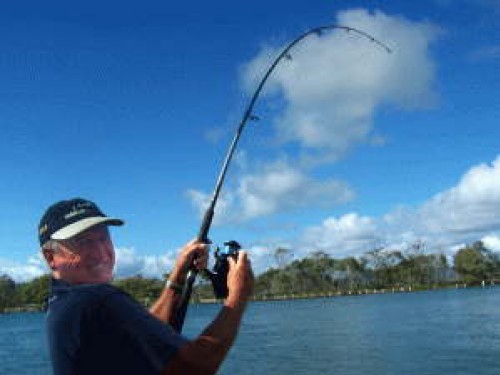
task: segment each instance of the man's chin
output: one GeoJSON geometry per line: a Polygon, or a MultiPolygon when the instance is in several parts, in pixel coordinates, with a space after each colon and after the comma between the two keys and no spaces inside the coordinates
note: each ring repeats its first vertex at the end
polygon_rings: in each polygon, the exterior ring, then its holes
{"type": "Polygon", "coordinates": [[[107,283],[111,282],[113,278],[113,274],[112,270],[108,269],[99,268],[97,269],[93,269],[92,271],[93,277],[95,283],[107,283]]]}
{"type": "Polygon", "coordinates": [[[112,281],[113,277],[112,271],[103,275],[101,275],[99,279],[102,280],[99,282],[104,283],[110,283],[112,281]]]}

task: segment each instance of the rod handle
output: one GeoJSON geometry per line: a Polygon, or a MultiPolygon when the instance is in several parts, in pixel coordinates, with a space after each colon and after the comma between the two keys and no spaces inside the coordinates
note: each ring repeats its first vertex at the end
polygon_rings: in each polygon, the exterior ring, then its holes
{"type": "Polygon", "coordinates": [[[203,218],[199,231],[197,238],[198,241],[205,243],[210,243],[209,238],[208,240],[208,235],[213,218],[214,214],[214,209],[211,205],[206,211],[203,218]]]}

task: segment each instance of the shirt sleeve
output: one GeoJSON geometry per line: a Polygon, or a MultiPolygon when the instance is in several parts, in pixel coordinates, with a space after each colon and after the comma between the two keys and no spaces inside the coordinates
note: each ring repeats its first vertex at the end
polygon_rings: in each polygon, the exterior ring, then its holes
{"type": "Polygon", "coordinates": [[[125,336],[129,339],[128,342],[133,342],[136,349],[136,355],[142,357],[159,373],[164,369],[170,359],[182,345],[188,342],[186,338],[174,331],[170,325],[166,324],[158,319],[142,306],[125,293],[117,291],[106,296],[99,310],[103,324],[110,325],[119,332],[120,336],[125,336]]]}

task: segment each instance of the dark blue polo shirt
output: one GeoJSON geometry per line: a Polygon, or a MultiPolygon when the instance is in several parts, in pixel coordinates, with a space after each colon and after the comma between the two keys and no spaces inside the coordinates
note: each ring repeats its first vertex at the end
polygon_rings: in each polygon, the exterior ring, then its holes
{"type": "Polygon", "coordinates": [[[50,350],[55,375],[78,375],[82,374],[95,375],[105,374],[136,375],[159,375],[171,357],[176,353],[177,349],[187,341],[184,337],[174,332],[170,326],[158,320],[127,294],[108,284],[71,285],[59,280],[53,279],[47,314],[47,325],[50,350]]]}

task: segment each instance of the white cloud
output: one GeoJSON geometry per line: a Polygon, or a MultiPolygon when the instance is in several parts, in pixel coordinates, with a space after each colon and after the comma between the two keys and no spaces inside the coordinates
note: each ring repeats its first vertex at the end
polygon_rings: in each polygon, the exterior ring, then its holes
{"type": "Polygon", "coordinates": [[[33,255],[24,263],[17,262],[0,258],[0,275],[6,274],[10,277],[16,282],[25,282],[49,272],[49,270],[41,256],[42,255],[33,255]]]}
{"type": "MultiPolygon", "coordinates": [[[[219,222],[239,222],[303,207],[323,207],[330,208],[354,199],[354,193],[345,183],[335,180],[317,181],[308,177],[300,170],[280,161],[263,167],[259,172],[252,174],[247,174],[241,177],[235,190],[225,193],[217,203],[215,219],[219,222]]],[[[189,190],[188,196],[195,207],[203,211],[209,197],[208,195],[194,190],[189,190]]]]}
{"type": "MultiPolygon", "coordinates": [[[[493,162],[476,165],[466,171],[455,186],[436,195],[417,208],[399,207],[380,217],[371,217],[352,212],[338,217],[328,217],[319,224],[304,229],[297,239],[288,239],[290,243],[275,239],[263,245],[263,241],[247,248],[256,272],[260,273],[271,266],[276,266],[274,250],[279,247],[291,249],[295,258],[299,258],[314,250],[323,250],[336,257],[357,256],[380,245],[402,249],[416,241],[424,241],[431,252],[441,251],[450,255],[460,247],[481,239],[486,247],[494,251],[500,251],[500,166],[500,154],[493,162]]],[[[241,214],[246,216],[259,215],[268,210],[277,210],[276,206],[267,207],[263,198],[271,195],[271,200],[287,206],[299,206],[309,201],[309,189],[320,191],[313,197],[322,196],[334,205],[337,201],[336,192],[338,188],[335,184],[319,186],[285,164],[276,164],[267,168],[260,179],[252,180],[239,190],[255,199],[240,199],[244,203],[241,214]]],[[[118,278],[140,274],[146,277],[160,277],[171,270],[175,260],[174,251],[161,256],[140,254],[132,248],[116,248],[116,274],[118,278]]],[[[7,274],[17,282],[27,281],[49,271],[40,255],[33,255],[26,264],[0,259],[0,274],[7,274]]],[[[341,187],[340,196],[349,197],[349,190],[345,191],[341,187]]]]}
{"type": "Polygon", "coordinates": [[[116,278],[121,278],[139,275],[146,277],[152,277],[161,278],[163,274],[167,273],[171,270],[176,258],[169,253],[159,256],[138,254],[135,249],[131,248],[115,248],[116,256],[115,270],[114,272],[116,278]]]}
{"type": "Polygon", "coordinates": [[[498,213],[500,209],[500,156],[490,164],[481,164],[473,167],[464,174],[457,186],[438,194],[420,208],[418,212],[418,217],[424,231],[439,236],[452,234],[456,238],[462,238],[467,241],[479,236],[486,231],[500,228],[500,217],[498,213]]]}
{"type": "Polygon", "coordinates": [[[254,273],[258,275],[262,273],[271,267],[276,267],[274,260],[274,250],[278,247],[270,246],[269,244],[266,246],[255,246],[245,249],[249,255],[254,273]]]}
{"type": "Polygon", "coordinates": [[[497,252],[500,252],[500,234],[498,235],[488,235],[482,238],[481,240],[487,249],[497,252]]]}
{"type": "MultiPolygon", "coordinates": [[[[298,145],[299,160],[289,155],[281,156],[288,161],[261,162],[251,161],[242,152],[237,186],[225,188],[217,203],[214,223],[229,222],[233,223],[273,215],[303,207],[330,208],[354,199],[354,193],[346,183],[332,178],[325,180],[316,180],[308,176],[314,167],[337,160],[358,143],[366,143],[376,147],[384,145],[385,137],[371,129],[376,109],[388,102],[406,108],[425,108],[437,98],[432,87],[434,76],[434,65],[429,55],[429,47],[438,33],[438,29],[429,24],[409,21],[401,17],[389,16],[381,12],[370,13],[364,9],[339,12],[337,24],[348,25],[370,33],[391,46],[393,53],[389,55],[384,49],[355,33],[338,30],[320,36],[312,35],[292,49],[292,60],[285,60],[280,63],[265,87],[265,93],[279,94],[284,103],[284,110],[276,119],[277,139],[298,145]]],[[[267,46],[242,69],[242,82],[249,90],[254,88],[271,62],[283,49],[267,46]]],[[[197,190],[190,190],[186,193],[192,203],[202,213],[211,196],[197,190]]]]}
{"type": "Polygon", "coordinates": [[[345,203],[353,198],[354,194],[345,184],[337,180],[317,181],[310,179],[300,171],[282,163],[277,163],[267,167],[259,174],[243,176],[238,190],[238,194],[246,217],[251,218],[278,212],[286,208],[308,207],[315,206],[331,207],[341,203],[345,203]]]}
{"type": "MultiPolygon", "coordinates": [[[[143,254],[145,255],[138,254],[133,248],[118,248],[114,250],[116,251],[115,276],[118,278],[128,277],[140,274],[145,277],[157,277],[161,279],[162,275],[170,271],[175,261],[174,255],[170,252],[160,256],[143,254]]],[[[50,272],[50,270],[40,254],[31,257],[25,262],[16,262],[0,258],[0,275],[6,274],[17,282],[24,282],[50,272]]]]}
{"type": "Polygon", "coordinates": [[[335,255],[353,255],[370,250],[376,245],[384,244],[391,247],[402,248],[418,240],[426,242],[429,250],[454,252],[461,245],[482,239],[487,247],[495,251],[500,250],[500,178],[500,155],[490,164],[482,164],[471,167],[462,177],[456,186],[436,195],[417,208],[399,207],[379,218],[362,217],[354,212],[337,218],[331,217],[324,220],[322,224],[308,228],[304,231],[301,242],[315,248],[324,249],[335,255]]]}
{"type": "Polygon", "coordinates": [[[353,255],[358,255],[373,248],[380,240],[378,236],[377,227],[374,219],[354,213],[349,213],[338,218],[330,217],[324,220],[320,225],[307,228],[304,233],[301,243],[310,250],[323,250],[337,257],[341,257],[353,255]]]}
{"type": "MultiPolygon", "coordinates": [[[[315,157],[323,162],[334,161],[358,143],[369,141],[374,113],[383,104],[390,103],[406,108],[424,108],[436,102],[436,95],[432,87],[435,73],[434,63],[429,55],[429,47],[438,34],[437,28],[427,23],[412,22],[401,17],[393,17],[380,12],[370,13],[362,9],[345,11],[338,14],[338,23],[358,28],[371,34],[391,46],[393,53],[389,54],[358,35],[339,30],[320,36],[311,36],[292,50],[293,60],[282,62],[270,78],[268,92],[280,92],[285,100],[285,109],[277,121],[278,137],[287,142],[297,142],[310,159],[310,150],[315,150],[315,157]]],[[[255,80],[261,77],[269,63],[271,56],[277,56],[283,47],[273,49],[268,46],[246,66],[242,80],[247,87],[255,86],[255,80]]]]}

